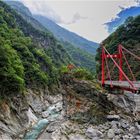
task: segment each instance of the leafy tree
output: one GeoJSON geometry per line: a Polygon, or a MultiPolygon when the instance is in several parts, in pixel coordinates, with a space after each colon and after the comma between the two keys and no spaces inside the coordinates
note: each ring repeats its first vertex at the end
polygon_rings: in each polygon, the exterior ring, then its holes
{"type": "Polygon", "coordinates": [[[76,78],[88,80],[93,80],[94,79],[94,75],[90,73],[90,72],[85,69],[79,68],[77,68],[73,73],[74,77],[76,78]]]}
{"type": "Polygon", "coordinates": [[[0,46],[0,82],[0,95],[3,96],[7,96],[8,94],[9,93],[22,92],[24,88],[24,68],[22,63],[18,55],[17,56],[17,52],[8,45],[6,44],[2,45],[4,46],[0,46]]]}

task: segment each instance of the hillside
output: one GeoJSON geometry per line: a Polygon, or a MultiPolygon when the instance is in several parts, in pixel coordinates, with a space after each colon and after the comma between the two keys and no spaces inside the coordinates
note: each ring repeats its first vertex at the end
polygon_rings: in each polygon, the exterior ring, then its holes
{"type": "Polygon", "coordinates": [[[24,19],[25,20],[29,23],[35,28],[41,31],[45,32],[49,32],[50,34],[50,31],[49,31],[40,23],[32,17],[32,14],[27,7],[24,6],[21,2],[17,1],[5,1],[5,3],[11,6],[11,8],[15,9],[24,19]]]}
{"type": "Polygon", "coordinates": [[[40,15],[34,15],[35,19],[36,19],[43,25],[51,31],[52,31],[53,34],[60,40],[66,41],[70,43],[76,47],[81,48],[81,49],[93,54],[97,53],[96,52],[97,47],[98,49],[98,43],[93,42],[89,41],[82,37],[78,35],[63,28],[58,25],[52,21],[47,18],[40,15]]]}
{"type": "Polygon", "coordinates": [[[68,42],[66,42],[62,41],[63,46],[64,46],[67,51],[71,56],[71,59],[72,57],[74,64],[75,62],[75,65],[86,69],[93,73],[94,74],[95,74],[96,66],[95,60],[95,56],[90,54],[91,53],[86,52],[83,50],[79,48],[74,47],[73,45],[68,42]]]}
{"type": "MultiPolygon", "coordinates": [[[[138,17],[129,17],[125,22],[125,23],[120,26],[119,27],[119,28],[106,39],[102,42],[108,50],[111,53],[115,53],[117,50],[117,45],[120,43],[127,49],[129,50],[138,56],[140,56],[140,16],[136,16],[138,17]]],[[[140,80],[139,62],[130,55],[128,54],[126,54],[126,56],[133,72],[134,73],[137,80],[140,80]]],[[[132,76],[131,78],[130,73],[126,65],[126,63],[123,63],[123,69],[129,76],[130,79],[132,79],[132,76]]],[[[101,48],[98,49],[98,55],[97,53],[96,60],[100,61],[101,48]]],[[[116,76],[117,78],[117,75],[118,71],[116,67],[114,74],[114,78],[116,76]]],[[[97,70],[98,73],[100,73],[101,66],[99,66],[97,70]]],[[[110,63],[110,66],[112,66],[112,63],[110,63]]],[[[123,60],[124,62],[126,61],[124,60],[123,60]]],[[[100,77],[100,74],[99,75],[100,77]]]]}
{"type": "MultiPolygon", "coordinates": [[[[0,0],[0,140],[20,140],[24,139],[29,140],[73,140],[114,139],[139,139],[140,129],[139,121],[140,117],[139,112],[137,112],[136,103],[132,98],[132,96],[118,96],[105,92],[96,79],[94,79],[93,74],[86,70],[81,68],[76,68],[72,65],[68,65],[72,60],[62,44],[46,29],[43,31],[41,26],[37,28],[36,24],[33,25],[30,23],[18,13],[5,3],[0,0]]],[[[80,56],[86,54],[71,46],[67,47],[75,59],[79,59],[80,56]],[[80,53],[75,56],[74,50],[80,53]]],[[[137,25],[139,17],[132,20],[137,25]]],[[[61,42],[67,46],[70,46],[66,42],[61,42]]],[[[89,55],[85,58],[91,59],[89,55]]],[[[89,67],[89,62],[85,66],[89,67]]],[[[28,12],[26,7],[24,11],[28,12]]],[[[80,58],[84,62],[83,58],[80,58]]]]}
{"type": "MultiPolygon", "coordinates": [[[[64,41],[59,38],[58,38],[63,45],[66,50],[69,54],[71,58],[73,63],[77,66],[79,66],[89,70],[92,72],[96,71],[95,70],[95,66],[96,67],[94,55],[84,50],[76,47],[76,45],[72,45],[72,41],[71,43],[67,41],[64,41]]],[[[34,18],[28,8],[21,3],[16,1],[7,1],[6,3],[8,4],[18,12],[22,17],[36,29],[51,34],[50,32],[54,33],[55,36],[55,34],[52,29],[54,24],[56,25],[55,26],[60,28],[62,31],[61,27],[52,22],[53,25],[48,25],[50,26],[49,27],[45,26],[42,25],[42,21],[41,23],[35,19],[34,18]]],[[[94,53],[95,55],[96,50],[94,47],[94,53]]],[[[64,29],[66,33],[68,32],[68,31],[64,29]]],[[[92,45],[94,45],[91,42],[89,43],[92,45]]],[[[85,44],[85,48],[87,46],[89,46],[85,44]]],[[[91,50],[90,50],[91,53],[93,51],[91,50]]],[[[92,49],[92,47],[90,48],[92,49]]],[[[63,38],[63,35],[62,36],[63,38]]]]}
{"type": "Polygon", "coordinates": [[[99,44],[95,42],[90,41],[76,34],[65,29],[58,25],[54,22],[47,18],[40,15],[32,15],[29,9],[24,5],[20,2],[16,1],[6,1],[7,5],[8,4],[23,16],[29,22],[35,27],[41,30],[45,30],[47,29],[53,33],[55,37],[61,41],[68,42],[74,46],[86,51],[92,54],[96,54],[96,50],[97,50],[99,44]]]}
{"type": "Polygon", "coordinates": [[[42,32],[38,30],[33,27],[28,23],[18,14],[7,5],[0,1],[0,54],[1,52],[0,59],[0,66],[1,64],[0,73],[0,77],[1,81],[0,92],[2,97],[11,92],[15,92],[17,93],[21,91],[26,87],[36,88],[36,86],[43,88],[46,86],[57,82],[58,74],[57,68],[62,66],[60,65],[68,64],[71,60],[69,56],[63,47],[51,34],[46,32],[42,32]]]}

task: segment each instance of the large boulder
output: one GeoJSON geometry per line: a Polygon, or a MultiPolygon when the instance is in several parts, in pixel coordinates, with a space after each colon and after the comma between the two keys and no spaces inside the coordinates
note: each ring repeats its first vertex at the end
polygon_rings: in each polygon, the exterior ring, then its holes
{"type": "Polygon", "coordinates": [[[107,137],[110,139],[114,138],[115,134],[114,130],[113,129],[109,129],[107,133],[107,137]]]}
{"type": "Polygon", "coordinates": [[[94,128],[90,127],[86,130],[86,136],[90,138],[99,137],[102,135],[102,134],[103,133],[98,130],[94,128]]]}

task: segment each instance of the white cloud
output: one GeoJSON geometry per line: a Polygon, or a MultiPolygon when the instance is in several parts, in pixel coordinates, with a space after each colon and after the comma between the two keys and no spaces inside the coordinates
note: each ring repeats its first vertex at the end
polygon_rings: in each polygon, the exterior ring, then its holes
{"type": "Polygon", "coordinates": [[[123,9],[121,8],[126,8],[138,5],[137,0],[74,0],[26,0],[22,0],[25,5],[30,8],[33,14],[40,14],[45,16],[51,19],[60,25],[72,31],[77,33],[82,36],[90,40],[99,42],[106,38],[109,34],[104,23],[108,22],[117,17],[116,15],[123,9]]]}

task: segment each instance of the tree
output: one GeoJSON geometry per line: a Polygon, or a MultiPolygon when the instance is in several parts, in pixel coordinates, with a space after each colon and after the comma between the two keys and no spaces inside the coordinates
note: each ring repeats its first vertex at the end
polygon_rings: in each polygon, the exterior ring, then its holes
{"type": "Polygon", "coordinates": [[[13,48],[6,44],[2,45],[4,46],[0,46],[0,83],[0,95],[2,96],[6,96],[10,94],[15,93],[22,92],[24,88],[24,69],[21,61],[15,50],[13,48]]]}

